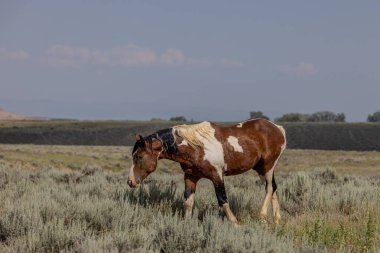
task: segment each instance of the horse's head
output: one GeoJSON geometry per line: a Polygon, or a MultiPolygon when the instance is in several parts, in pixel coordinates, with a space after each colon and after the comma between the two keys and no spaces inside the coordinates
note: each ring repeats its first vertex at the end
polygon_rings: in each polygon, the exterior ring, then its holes
{"type": "Polygon", "coordinates": [[[151,173],[155,170],[157,166],[157,162],[161,152],[162,152],[162,145],[161,141],[155,138],[144,138],[140,135],[136,135],[136,142],[133,149],[132,154],[133,161],[132,166],[130,170],[128,181],[128,185],[135,188],[151,173]]]}

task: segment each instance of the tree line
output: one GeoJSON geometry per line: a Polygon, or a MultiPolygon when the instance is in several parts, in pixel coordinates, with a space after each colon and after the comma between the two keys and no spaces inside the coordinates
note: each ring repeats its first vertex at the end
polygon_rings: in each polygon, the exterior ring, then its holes
{"type": "MultiPolygon", "coordinates": [[[[321,111],[309,114],[299,113],[286,113],[279,117],[274,119],[275,122],[345,122],[346,117],[344,113],[337,113],[329,111],[321,111]]],[[[263,118],[268,120],[271,119],[261,111],[251,111],[249,119],[263,118]]],[[[380,110],[373,113],[374,114],[369,114],[367,118],[367,122],[380,122],[380,110]]],[[[170,117],[169,121],[184,122],[193,122],[193,118],[189,121],[185,116],[181,116],[170,117]]],[[[166,120],[160,119],[151,119],[154,121],[160,120],[164,121],[166,120]]]]}
{"type": "MultiPolygon", "coordinates": [[[[296,113],[287,113],[279,117],[274,119],[275,122],[345,122],[345,118],[346,118],[344,113],[337,113],[329,111],[321,111],[310,114],[296,113]]],[[[374,114],[369,114],[367,118],[367,122],[380,122],[380,110],[373,113],[374,114]]],[[[269,117],[265,115],[262,111],[250,111],[250,119],[260,118],[269,119],[269,117]]]]}

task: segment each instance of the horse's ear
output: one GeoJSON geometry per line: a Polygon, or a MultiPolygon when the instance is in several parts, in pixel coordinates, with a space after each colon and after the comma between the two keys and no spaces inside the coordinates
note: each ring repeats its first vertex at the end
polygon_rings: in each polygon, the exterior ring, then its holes
{"type": "Polygon", "coordinates": [[[136,134],[135,137],[136,141],[142,141],[143,139],[143,138],[140,134],[136,134]]]}

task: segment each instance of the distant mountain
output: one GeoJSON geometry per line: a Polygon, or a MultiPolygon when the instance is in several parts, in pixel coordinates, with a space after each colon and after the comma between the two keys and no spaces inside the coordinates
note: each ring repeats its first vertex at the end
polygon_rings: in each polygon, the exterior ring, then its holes
{"type": "Polygon", "coordinates": [[[26,116],[10,112],[5,111],[4,109],[0,108],[0,120],[46,120],[46,118],[38,117],[34,117],[26,116]]]}

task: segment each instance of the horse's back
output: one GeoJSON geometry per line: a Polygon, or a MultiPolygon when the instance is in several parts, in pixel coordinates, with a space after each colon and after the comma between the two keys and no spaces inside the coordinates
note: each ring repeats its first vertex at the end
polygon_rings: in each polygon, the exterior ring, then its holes
{"type": "Polygon", "coordinates": [[[255,142],[257,146],[265,145],[261,148],[269,148],[274,147],[281,146],[286,143],[285,135],[285,131],[283,127],[276,124],[268,120],[264,119],[252,119],[239,123],[235,125],[227,126],[219,126],[220,138],[227,139],[231,136],[236,138],[244,142],[244,141],[255,142]]]}
{"type": "Polygon", "coordinates": [[[285,139],[285,133],[282,127],[264,119],[253,119],[255,120],[250,120],[230,126],[221,126],[213,125],[216,130],[217,137],[223,145],[225,159],[227,166],[235,168],[236,171],[229,171],[233,174],[239,174],[251,168],[256,164],[263,161],[270,161],[278,158],[285,147],[286,140],[285,139]]]}

